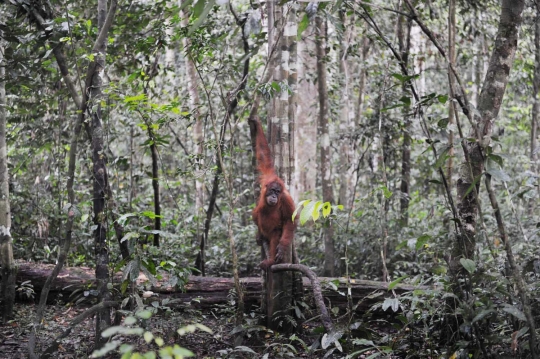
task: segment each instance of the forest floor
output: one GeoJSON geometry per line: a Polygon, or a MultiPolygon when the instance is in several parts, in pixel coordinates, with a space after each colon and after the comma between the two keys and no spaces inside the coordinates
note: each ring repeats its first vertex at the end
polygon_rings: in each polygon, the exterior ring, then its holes
{"type": "MultiPolygon", "coordinates": [[[[195,358],[259,358],[268,353],[267,358],[287,357],[302,358],[321,358],[327,354],[327,350],[309,351],[307,347],[318,340],[319,334],[312,334],[317,323],[311,322],[304,326],[303,334],[294,339],[287,336],[280,336],[257,325],[255,313],[248,313],[248,321],[253,323],[243,336],[236,336],[233,323],[234,317],[231,307],[222,306],[203,310],[182,308],[160,312],[145,322],[145,329],[162,338],[166,346],[176,344],[193,352],[195,358]],[[199,330],[181,336],[177,334],[177,329],[192,323],[200,323],[211,329],[212,334],[199,330]]],[[[6,325],[0,327],[0,358],[6,359],[28,358],[28,342],[37,305],[29,303],[17,303],[15,309],[15,318],[6,325]]],[[[74,318],[88,308],[84,306],[62,305],[47,305],[42,328],[38,334],[36,353],[42,353],[54,339],[66,329],[74,318]]],[[[74,328],[70,335],[62,341],[58,351],[52,356],[56,359],[89,358],[92,353],[94,341],[94,318],[90,317],[74,328]]],[[[152,342],[148,346],[142,336],[123,337],[114,339],[135,346],[135,351],[142,353],[152,350],[158,352],[159,348],[152,342]]],[[[339,356],[330,355],[326,358],[344,357],[342,352],[339,356]]],[[[104,358],[119,358],[118,354],[104,358]]]]}

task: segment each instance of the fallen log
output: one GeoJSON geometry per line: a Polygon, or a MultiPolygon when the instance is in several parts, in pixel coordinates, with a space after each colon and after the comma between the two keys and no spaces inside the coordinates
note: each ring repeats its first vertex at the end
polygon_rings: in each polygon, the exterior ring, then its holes
{"type": "MultiPolygon", "coordinates": [[[[230,294],[234,291],[233,278],[190,276],[183,292],[180,288],[166,286],[167,278],[152,286],[148,284],[148,278],[142,272],[137,280],[138,285],[147,283],[156,298],[166,298],[177,299],[182,303],[190,303],[195,307],[202,308],[230,302],[231,298],[230,294]]],[[[51,287],[49,296],[50,300],[56,299],[61,295],[65,301],[75,290],[95,288],[94,284],[95,280],[94,269],[86,267],[64,267],[51,287]]],[[[387,297],[393,296],[393,292],[388,290],[388,283],[365,280],[357,280],[351,279],[351,293],[354,304],[360,303],[357,308],[358,311],[365,311],[373,305],[387,297]]],[[[54,265],[25,262],[19,261],[17,283],[28,281],[32,284],[36,293],[40,292],[54,265]]],[[[327,305],[336,306],[345,306],[347,301],[346,295],[347,285],[345,278],[333,278],[319,277],[319,281],[321,284],[323,296],[327,305]]],[[[240,279],[243,286],[246,305],[260,305],[261,281],[260,277],[245,277],[240,279]]],[[[400,294],[412,291],[416,289],[428,289],[424,287],[399,284],[392,289],[396,294],[400,294]]],[[[305,296],[312,296],[312,285],[309,279],[304,277],[303,281],[304,291],[305,296]]],[[[113,277],[114,284],[120,284],[122,276],[121,272],[113,277]]]]}

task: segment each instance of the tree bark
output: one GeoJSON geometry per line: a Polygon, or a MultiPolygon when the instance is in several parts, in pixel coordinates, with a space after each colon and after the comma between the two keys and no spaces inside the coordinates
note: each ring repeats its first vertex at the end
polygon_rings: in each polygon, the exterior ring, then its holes
{"type": "MultiPolygon", "coordinates": [[[[403,127],[402,131],[403,135],[401,167],[401,180],[400,189],[401,193],[400,202],[400,224],[404,227],[408,226],[409,214],[410,191],[411,153],[411,137],[410,132],[411,122],[409,116],[409,106],[403,108],[403,127]]],[[[407,19],[402,14],[398,20],[398,36],[399,50],[402,62],[402,66],[406,69],[408,68],[408,63],[410,47],[410,42],[412,19],[407,19]]],[[[402,85],[402,91],[404,97],[409,95],[408,89],[410,86],[406,81],[402,85]]]]}
{"type": "Polygon", "coordinates": [[[159,165],[157,146],[156,142],[155,135],[149,124],[148,129],[149,138],[152,142],[150,148],[152,160],[152,182],[154,201],[154,212],[155,216],[154,225],[154,229],[157,233],[154,233],[153,244],[154,246],[159,247],[160,243],[161,219],[160,195],[159,184],[159,165]]]}
{"type": "Polygon", "coordinates": [[[540,1],[536,1],[535,36],[534,40],[535,58],[535,67],[533,81],[533,99],[534,99],[532,112],[531,127],[530,154],[530,158],[533,163],[536,161],[538,144],[538,129],[540,109],[540,101],[539,97],[540,87],[540,1]]]}
{"type": "MultiPolygon", "coordinates": [[[[455,65],[456,55],[455,51],[456,29],[456,19],[455,15],[456,5],[455,0],[449,0],[448,30],[448,56],[449,60],[448,71],[450,84],[449,85],[451,89],[455,88],[455,77],[451,71],[451,67],[455,65]]],[[[449,101],[448,106],[449,119],[448,124],[448,128],[450,128],[448,135],[449,157],[447,165],[447,178],[448,184],[452,189],[453,165],[453,157],[455,153],[454,148],[454,135],[453,126],[456,122],[455,117],[453,101],[449,101]]]]}
{"type": "MultiPolygon", "coordinates": [[[[294,168],[294,132],[296,108],[296,84],[297,80],[296,67],[296,41],[297,31],[295,7],[291,4],[279,4],[274,0],[268,0],[268,27],[269,55],[276,51],[276,56],[270,56],[270,71],[273,71],[273,81],[280,83],[280,92],[273,97],[269,105],[267,127],[267,133],[268,143],[274,159],[275,171],[282,178],[290,191],[294,168]],[[293,92],[289,95],[289,89],[293,92]]],[[[295,274],[291,272],[275,273],[267,270],[264,274],[266,281],[266,290],[263,307],[266,313],[267,326],[271,329],[286,333],[294,332],[294,328],[291,322],[285,318],[289,315],[294,315],[291,309],[294,299],[294,282],[295,274]]],[[[292,263],[294,242],[283,258],[283,263],[292,263]]],[[[266,255],[263,250],[262,258],[266,255]]]]}
{"type": "Polygon", "coordinates": [[[339,152],[341,157],[337,170],[339,174],[339,181],[340,183],[338,195],[338,203],[348,207],[348,200],[350,197],[350,190],[354,182],[355,172],[352,165],[354,152],[353,150],[354,132],[354,123],[352,105],[350,95],[349,82],[350,84],[348,53],[351,40],[353,33],[355,19],[351,16],[350,25],[347,22],[345,10],[339,12],[340,22],[344,32],[340,40],[339,63],[339,78],[341,90],[339,130],[340,146],[339,152]]]}
{"type": "MultiPolygon", "coordinates": [[[[330,145],[328,115],[328,101],[326,77],[326,53],[325,49],[327,33],[326,28],[326,20],[323,13],[318,12],[315,23],[318,31],[316,46],[318,83],[319,115],[319,122],[318,129],[321,161],[320,166],[320,171],[322,178],[322,193],[324,202],[334,203],[330,163],[331,156],[330,145]]],[[[334,276],[335,270],[334,239],[334,231],[332,223],[330,222],[325,226],[324,231],[325,259],[323,273],[324,276],[334,276]]]]}
{"type": "MultiPolygon", "coordinates": [[[[186,72],[186,76],[189,99],[190,111],[195,121],[193,128],[193,151],[196,155],[196,160],[194,161],[195,183],[195,207],[197,222],[197,240],[204,241],[200,218],[202,218],[204,213],[204,169],[204,143],[203,122],[200,115],[200,98],[198,88],[199,81],[196,66],[190,51],[191,41],[187,36],[183,36],[182,42],[184,49],[186,72]]],[[[187,28],[189,25],[189,16],[186,12],[182,11],[180,15],[182,19],[182,26],[187,28]]],[[[201,260],[201,266],[205,261],[204,251],[205,243],[202,244],[203,251],[200,252],[201,260]]],[[[205,275],[205,269],[203,265],[200,269],[202,274],[205,275]]]]}
{"type": "Polygon", "coordinates": [[[309,194],[313,194],[316,186],[317,168],[316,150],[317,126],[316,114],[317,102],[317,98],[313,95],[317,90],[315,83],[316,61],[312,54],[315,53],[315,44],[314,40],[315,30],[314,26],[311,21],[298,42],[298,85],[296,122],[295,141],[296,146],[295,179],[292,186],[298,200],[306,199],[309,194]]]}
{"type": "Polygon", "coordinates": [[[4,41],[0,40],[0,263],[2,267],[1,274],[2,275],[0,289],[0,303],[2,307],[2,322],[5,323],[13,317],[13,309],[15,297],[17,267],[14,260],[13,253],[13,247],[11,233],[11,217],[9,195],[9,179],[7,149],[6,129],[7,125],[5,81],[4,41]]]}
{"type": "MultiPolygon", "coordinates": [[[[106,210],[106,196],[108,185],[106,158],[104,154],[104,130],[102,124],[102,113],[101,104],[103,97],[102,89],[104,85],[105,57],[106,57],[107,41],[104,41],[98,45],[95,57],[95,71],[91,79],[87,108],[91,119],[92,141],[93,179],[93,206],[94,216],[93,220],[96,227],[94,231],[94,237],[96,261],[96,278],[99,302],[110,300],[111,295],[107,286],[109,282],[109,249],[107,245],[107,228],[108,224],[106,210]]],[[[96,325],[95,348],[100,348],[106,341],[101,335],[102,331],[111,325],[110,312],[108,308],[96,313],[96,325]]],[[[98,29],[101,30],[104,26],[107,14],[107,0],[98,0],[98,29]]],[[[116,9],[116,1],[113,0],[110,7],[116,9]]]]}
{"type": "Polygon", "coordinates": [[[524,7],[524,1],[502,0],[501,12],[497,36],[480,96],[478,106],[478,111],[474,113],[474,126],[469,137],[475,138],[476,142],[468,142],[466,146],[467,154],[470,163],[465,163],[461,168],[457,182],[458,204],[458,214],[463,228],[463,232],[455,243],[452,257],[451,270],[460,271],[459,258],[474,258],[474,253],[476,242],[476,232],[478,208],[476,194],[479,190],[479,178],[484,170],[485,154],[483,150],[489,145],[493,125],[500,109],[509,77],[509,74],[517,47],[518,34],[522,19],[521,15],[524,7]],[[476,191],[469,191],[470,187],[475,185],[476,191]]]}

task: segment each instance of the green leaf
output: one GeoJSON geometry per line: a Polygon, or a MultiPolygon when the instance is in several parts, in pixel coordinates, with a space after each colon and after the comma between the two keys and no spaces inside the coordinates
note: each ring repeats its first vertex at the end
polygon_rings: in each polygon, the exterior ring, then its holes
{"type": "MultiPolygon", "coordinates": [[[[212,9],[215,4],[215,0],[209,0],[206,6],[203,11],[197,19],[196,19],[191,27],[188,32],[188,35],[190,35],[202,25],[209,13],[212,9]]],[[[204,0],[199,0],[200,3],[204,0]]]]}
{"type": "Polygon", "coordinates": [[[418,250],[422,249],[429,239],[431,239],[431,236],[425,234],[417,238],[416,244],[415,246],[416,250],[418,250]]]}
{"type": "Polygon", "coordinates": [[[448,95],[438,95],[437,98],[439,102],[439,103],[444,104],[448,101],[448,95]]]}
{"type": "Polygon", "coordinates": [[[204,10],[205,6],[206,0],[198,0],[194,5],[192,11],[192,15],[191,15],[194,20],[198,19],[201,15],[204,10]]]}
{"type": "Polygon", "coordinates": [[[192,4],[193,0],[183,0],[181,5],[179,9],[179,11],[181,11],[188,7],[188,6],[192,4]]]}
{"type": "Polygon", "coordinates": [[[503,161],[503,158],[500,156],[495,154],[491,154],[487,156],[492,160],[501,166],[502,168],[504,163],[503,161]]]}
{"type": "Polygon", "coordinates": [[[91,358],[98,358],[104,356],[109,353],[109,352],[114,350],[120,345],[120,341],[113,341],[107,343],[103,345],[103,347],[98,350],[96,350],[92,353],[91,358]]]}
{"type": "Polygon", "coordinates": [[[316,202],[311,201],[305,205],[300,215],[300,221],[301,225],[303,225],[310,219],[314,208],[316,204],[316,202]]]}
{"type": "Polygon", "coordinates": [[[319,220],[320,214],[320,209],[322,208],[323,204],[321,201],[317,201],[314,208],[312,212],[312,216],[314,223],[318,218],[319,220]]]}
{"type": "Polygon", "coordinates": [[[504,170],[500,169],[490,169],[486,172],[490,175],[498,180],[505,182],[511,181],[511,178],[504,170]]]}
{"type": "Polygon", "coordinates": [[[383,303],[382,306],[383,311],[386,311],[388,308],[392,308],[393,312],[397,312],[399,308],[399,299],[397,298],[386,298],[383,303]]]}
{"type": "Polygon", "coordinates": [[[323,205],[323,217],[325,217],[325,218],[329,216],[331,212],[332,208],[331,204],[329,202],[325,202],[323,205]]]}
{"type": "Polygon", "coordinates": [[[526,318],[524,314],[519,309],[514,306],[512,306],[507,304],[501,309],[504,311],[512,315],[518,319],[525,322],[526,320],[526,318]]]}
{"type": "Polygon", "coordinates": [[[152,316],[152,312],[151,312],[147,310],[143,310],[135,313],[137,316],[143,319],[148,319],[152,316]]]}
{"type": "Polygon", "coordinates": [[[379,189],[383,191],[383,196],[384,194],[385,198],[389,199],[392,195],[393,193],[385,186],[380,186],[379,189]]]}
{"type": "Polygon", "coordinates": [[[294,222],[299,209],[300,209],[301,206],[306,205],[312,200],[303,200],[298,203],[294,212],[293,211],[292,220],[294,222]]]}
{"type": "Polygon", "coordinates": [[[127,96],[124,98],[124,102],[127,103],[141,102],[146,99],[146,95],[143,93],[138,95],[132,96],[127,96]]]}
{"type": "Polygon", "coordinates": [[[460,261],[461,265],[470,273],[472,274],[475,272],[476,268],[475,262],[473,260],[466,258],[461,258],[460,261]]]}
{"type": "Polygon", "coordinates": [[[482,319],[488,315],[488,314],[493,313],[496,311],[492,309],[485,309],[481,311],[480,312],[480,313],[476,315],[473,319],[471,323],[474,323],[482,319]]]}
{"type": "Polygon", "coordinates": [[[298,24],[297,35],[298,40],[300,40],[303,32],[308,26],[309,24],[309,19],[307,13],[306,13],[298,24]]]}
{"type": "Polygon", "coordinates": [[[402,276],[391,282],[388,286],[388,290],[391,290],[395,288],[403,279],[408,278],[408,276],[402,276]]]}
{"type": "Polygon", "coordinates": [[[405,106],[410,107],[411,103],[411,98],[409,97],[404,96],[402,97],[398,100],[405,104],[405,106]]]}
{"type": "Polygon", "coordinates": [[[448,154],[450,147],[446,147],[440,155],[436,162],[434,166],[434,168],[440,168],[446,161],[449,157],[448,154]]]}

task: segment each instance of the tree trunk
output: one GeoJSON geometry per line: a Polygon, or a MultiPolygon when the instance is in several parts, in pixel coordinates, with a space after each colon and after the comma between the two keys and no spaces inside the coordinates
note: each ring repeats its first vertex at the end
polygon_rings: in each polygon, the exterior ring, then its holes
{"type": "MultiPolygon", "coordinates": [[[[104,130],[102,124],[102,114],[101,103],[103,99],[102,88],[105,84],[104,75],[107,41],[103,41],[98,47],[95,59],[95,72],[92,78],[87,107],[91,118],[92,140],[93,180],[93,204],[94,216],[93,220],[95,226],[94,235],[96,262],[96,278],[99,302],[108,301],[112,298],[108,288],[109,278],[109,249],[107,245],[107,231],[106,194],[108,186],[106,163],[104,152],[104,130]]],[[[100,348],[106,341],[101,335],[102,331],[111,325],[110,309],[106,308],[96,314],[96,326],[95,347],[100,348]]],[[[98,0],[98,29],[101,30],[105,22],[107,11],[107,0],[98,0]]]]}
{"type": "MultiPolygon", "coordinates": [[[[184,51],[186,72],[186,76],[189,99],[190,111],[194,118],[195,122],[193,129],[193,136],[195,159],[194,163],[195,181],[195,207],[197,222],[197,238],[199,242],[205,240],[203,233],[201,224],[203,223],[200,219],[204,217],[204,167],[204,145],[203,122],[200,115],[200,98],[198,90],[198,77],[196,67],[190,52],[191,40],[185,35],[182,40],[184,51]]],[[[202,250],[199,254],[201,275],[205,276],[205,255],[204,250],[206,243],[201,243],[202,250]]],[[[182,19],[182,26],[187,28],[189,25],[189,16],[186,12],[182,11],[180,15],[182,19]]]]}
{"type": "Polygon", "coordinates": [[[540,1],[536,1],[535,37],[534,39],[535,59],[535,67],[533,81],[533,98],[534,100],[532,112],[531,129],[530,158],[532,162],[536,162],[538,144],[537,144],[539,116],[540,112],[540,101],[539,97],[540,87],[540,1]]]}
{"type": "MultiPolygon", "coordinates": [[[[218,304],[225,304],[230,303],[230,291],[235,289],[234,278],[190,276],[184,289],[167,285],[169,278],[165,272],[162,279],[150,290],[155,293],[161,298],[172,297],[179,299],[182,304],[187,303],[198,308],[210,308],[218,304]]],[[[345,307],[347,298],[339,293],[346,292],[350,284],[352,297],[358,305],[357,311],[363,313],[383,298],[394,297],[393,290],[398,295],[417,289],[427,291],[428,287],[417,287],[399,283],[392,291],[388,291],[388,283],[368,280],[355,280],[349,284],[344,278],[334,278],[318,277],[319,282],[337,282],[337,291],[325,285],[322,291],[325,300],[333,306],[345,307]],[[381,292],[380,296],[372,295],[376,292],[381,292]]],[[[93,269],[86,267],[63,267],[58,278],[51,287],[51,300],[61,295],[65,298],[70,296],[76,289],[94,287],[95,277],[93,269]]],[[[53,269],[55,265],[24,262],[18,262],[19,268],[17,283],[30,281],[38,293],[42,290],[44,283],[53,269]]],[[[260,302],[262,286],[260,277],[246,277],[239,279],[244,289],[246,305],[251,306],[260,302]]],[[[302,281],[307,294],[312,292],[311,283],[306,277],[302,281]]],[[[142,272],[137,279],[137,284],[141,285],[149,280],[142,272]]],[[[123,273],[117,273],[114,277],[114,283],[121,283],[123,273]]]]}
{"type": "Polygon", "coordinates": [[[296,106],[296,97],[295,93],[297,77],[296,70],[296,43],[297,29],[295,8],[290,4],[280,5],[271,0],[274,22],[272,32],[273,38],[268,37],[272,45],[271,51],[277,51],[277,55],[274,59],[272,68],[274,69],[273,80],[281,85],[280,91],[271,99],[267,126],[268,130],[268,141],[274,160],[276,173],[280,176],[291,190],[291,182],[294,169],[294,130],[296,106]],[[289,95],[289,88],[292,93],[289,95]]]}
{"type": "Polygon", "coordinates": [[[339,130],[341,160],[338,167],[340,184],[338,198],[338,203],[348,207],[348,200],[350,197],[350,190],[355,180],[355,172],[352,165],[354,152],[353,147],[354,136],[352,135],[354,131],[354,113],[351,102],[349,85],[350,81],[349,72],[348,52],[353,32],[355,20],[353,16],[350,20],[351,24],[347,24],[346,19],[346,15],[344,11],[340,11],[340,21],[344,30],[340,40],[339,67],[339,79],[341,83],[341,94],[339,130]]]}
{"type": "Polygon", "coordinates": [[[150,148],[152,160],[152,183],[154,199],[154,210],[155,218],[154,229],[156,232],[155,234],[154,232],[153,245],[159,248],[160,242],[161,220],[160,193],[159,188],[159,177],[158,154],[156,141],[155,136],[149,124],[148,129],[149,138],[152,142],[150,148]]]}
{"type": "MultiPolygon", "coordinates": [[[[270,65],[273,70],[273,80],[281,84],[281,91],[274,96],[269,105],[269,112],[267,124],[267,133],[268,143],[273,155],[276,173],[281,177],[289,189],[291,189],[291,182],[294,171],[294,130],[296,106],[296,98],[295,94],[297,78],[296,71],[296,41],[297,31],[295,7],[291,4],[279,4],[274,0],[268,0],[269,54],[275,51],[276,55],[270,65]],[[293,91],[290,96],[287,87],[293,91]]],[[[266,303],[267,326],[271,329],[286,333],[294,331],[293,324],[285,317],[294,315],[291,309],[294,298],[294,282],[295,274],[291,272],[274,273],[270,271],[264,273],[266,281],[266,303]]],[[[292,263],[294,243],[283,259],[283,263],[292,263]]]]}
{"type": "Polygon", "coordinates": [[[9,195],[9,180],[7,150],[6,129],[7,124],[5,82],[4,48],[3,40],[0,40],[0,263],[2,267],[1,272],[2,276],[0,288],[0,302],[2,309],[2,322],[5,323],[13,317],[13,308],[15,297],[15,283],[17,271],[17,267],[14,262],[11,232],[11,219],[9,195]]]}
{"type": "Polygon", "coordinates": [[[295,172],[295,180],[293,184],[294,192],[298,200],[308,199],[308,194],[313,194],[316,185],[317,169],[316,151],[317,125],[316,117],[317,99],[313,94],[317,91],[314,75],[316,72],[316,61],[312,54],[315,53],[315,44],[313,36],[315,35],[315,29],[312,23],[304,30],[302,37],[298,42],[298,95],[297,93],[298,104],[296,116],[297,129],[295,132],[296,155],[295,172]]]}
{"type": "Polygon", "coordinates": [[[362,58],[361,66],[358,84],[358,99],[357,103],[356,112],[355,127],[359,128],[361,124],[361,120],[363,112],[364,99],[365,85],[367,76],[367,72],[365,64],[370,48],[371,44],[370,40],[368,36],[364,35],[362,42],[362,58]]]}
{"type": "MultiPolygon", "coordinates": [[[[321,161],[320,168],[320,173],[322,177],[322,193],[324,202],[334,203],[330,163],[331,156],[330,149],[329,127],[328,116],[328,95],[326,79],[326,53],[325,49],[327,36],[325,15],[319,12],[316,18],[316,27],[319,32],[317,37],[316,46],[318,85],[319,111],[319,124],[318,129],[321,161]]],[[[328,276],[334,276],[335,270],[334,239],[334,231],[332,223],[330,221],[324,229],[325,260],[324,264],[323,275],[328,276]]]]}
{"type": "MultiPolygon", "coordinates": [[[[456,26],[456,19],[455,15],[456,5],[455,0],[449,0],[448,30],[448,56],[450,64],[448,66],[448,70],[450,85],[451,89],[455,88],[455,76],[451,72],[451,66],[455,67],[455,61],[456,57],[455,50],[456,26]]],[[[453,126],[456,122],[455,120],[454,105],[452,101],[449,101],[448,106],[449,119],[448,123],[450,130],[448,134],[449,136],[448,142],[449,150],[449,157],[447,167],[447,181],[450,188],[452,187],[453,166],[454,146],[454,137],[453,126]]]]}
{"type": "MultiPolygon", "coordinates": [[[[401,193],[400,202],[400,224],[404,227],[408,226],[409,214],[408,212],[410,199],[410,178],[411,166],[410,162],[411,158],[411,139],[410,130],[411,124],[409,112],[410,108],[407,106],[403,108],[403,139],[402,148],[401,181],[400,189],[401,193]]],[[[407,69],[410,47],[410,40],[412,20],[404,18],[406,16],[399,16],[397,33],[398,33],[399,50],[402,61],[402,66],[407,69]]],[[[409,84],[405,81],[402,85],[402,90],[403,96],[408,96],[408,92],[409,84]]]]}
{"type": "Polygon", "coordinates": [[[480,96],[478,106],[478,111],[474,113],[475,126],[468,137],[477,138],[476,142],[467,142],[467,157],[471,163],[464,163],[461,168],[457,182],[458,204],[458,215],[464,230],[458,238],[454,246],[451,266],[451,270],[460,271],[459,258],[473,258],[476,241],[477,214],[478,210],[476,195],[479,190],[479,177],[484,172],[485,153],[483,149],[489,145],[492,128],[501,106],[517,46],[519,28],[522,20],[521,14],[524,7],[524,1],[502,0],[501,13],[497,36],[480,96]],[[469,190],[474,184],[476,191],[469,190]]]}

